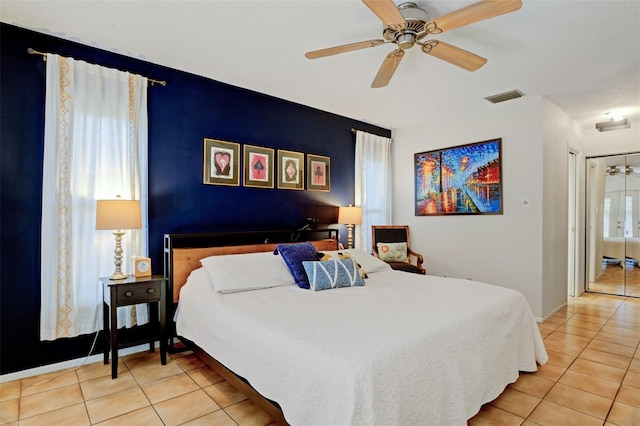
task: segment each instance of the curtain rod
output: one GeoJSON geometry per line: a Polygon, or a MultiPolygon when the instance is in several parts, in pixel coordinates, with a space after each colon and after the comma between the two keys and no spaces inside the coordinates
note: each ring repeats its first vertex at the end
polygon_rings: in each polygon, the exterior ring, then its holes
{"type": "MultiPolygon", "coordinates": [[[[361,131],[363,130],[354,129],[356,128],[351,128],[351,132],[354,134],[356,134],[357,131],[361,131]]],[[[377,135],[375,136],[385,137],[387,136],[377,135]]],[[[373,133],[368,132],[364,131],[362,132],[373,134],[373,133]]]]}
{"type": "MultiPolygon", "coordinates": [[[[27,51],[30,54],[34,54],[41,55],[46,62],[46,57],[47,53],[40,52],[32,48],[28,48],[27,51]]],[[[157,80],[149,78],[148,77],[148,81],[151,82],[151,85],[160,84],[158,85],[166,86],[166,81],[157,80]]]]}

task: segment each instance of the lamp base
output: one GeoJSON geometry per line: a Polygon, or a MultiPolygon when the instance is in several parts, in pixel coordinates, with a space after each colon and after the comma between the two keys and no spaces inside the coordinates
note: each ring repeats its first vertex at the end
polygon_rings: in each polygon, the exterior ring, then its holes
{"type": "Polygon", "coordinates": [[[110,280],[120,280],[124,279],[128,277],[128,275],[123,273],[121,269],[122,261],[122,238],[125,232],[121,230],[114,230],[113,234],[115,238],[115,247],[114,256],[115,272],[110,276],[110,280]]]}
{"type": "Polygon", "coordinates": [[[347,247],[348,249],[352,249],[353,247],[353,231],[354,225],[352,224],[348,224],[347,226],[348,232],[347,247]]]}
{"type": "Polygon", "coordinates": [[[124,279],[128,277],[129,276],[125,274],[120,272],[116,272],[109,277],[110,280],[120,280],[124,279]]]}

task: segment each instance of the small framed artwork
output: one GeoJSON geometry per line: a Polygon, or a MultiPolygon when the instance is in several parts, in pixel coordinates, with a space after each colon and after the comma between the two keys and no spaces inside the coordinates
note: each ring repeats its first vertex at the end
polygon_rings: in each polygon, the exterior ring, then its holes
{"type": "Polygon", "coordinates": [[[240,144],[205,138],[204,144],[203,184],[219,185],[239,186],[240,144]]]}
{"type": "Polygon", "coordinates": [[[278,172],[277,185],[279,189],[285,189],[304,190],[304,155],[303,153],[284,150],[279,149],[277,153],[278,172]]]}
{"type": "Polygon", "coordinates": [[[330,191],[330,157],[308,154],[307,157],[307,190],[324,191],[330,191]]]}
{"type": "Polygon", "coordinates": [[[244,179],[243,184],[247,187],[274,188],[274,149],[248,145],[244,145],[244,179]]]}
{"type": "Polygon", "coordinates": [[[414,154],[415,200],[415,216],[503,214],[502,199],[502,177],[501,138],[491,140],[414,154]]]}

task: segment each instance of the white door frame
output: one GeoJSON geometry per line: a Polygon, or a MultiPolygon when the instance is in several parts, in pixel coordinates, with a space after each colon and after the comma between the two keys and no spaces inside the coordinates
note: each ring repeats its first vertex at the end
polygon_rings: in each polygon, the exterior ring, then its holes
{"type": "Polygon", "coordinates": [[[569,297],[575,297],[580,296],[581,292],[580,285],[578,281],[579,276],[578,267],[578,243],[577,226],[578,222],[577,195],[577,157],[578,152],[569,147],[568,158],[568,258],[567,292],[569,297]]]}

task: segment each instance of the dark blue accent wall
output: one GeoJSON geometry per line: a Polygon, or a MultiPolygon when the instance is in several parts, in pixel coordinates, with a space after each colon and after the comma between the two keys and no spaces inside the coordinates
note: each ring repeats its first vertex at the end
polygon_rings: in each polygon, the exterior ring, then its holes
{"type": "Polygon", "coordinates": [[[153,86],[148,91],[149,141],[149,243],[154,272],[162,273],[162,238],[164,233],[299,228],[307,217],[317,217],[324,226],[335,222],[338,206],[354,202],[354,138],[351,127],[390,137],[390,130],[348,118],[172,69],[5,24],[0,24],[0,148],[1,152],[0,257],[0,373],[4,374],[86,355],[92,343],[92,335],[49,342],[39,342],[40,289],[40,243],[45,83],[45,64],[40,56],[27,54],[27,48],[58,54],[167,81],[167,87],[153,86]],[[331,157],[331,192],[321,192],[215,186],[202,184],[203,138],[210,138],[327,156],[331,157]]]}

